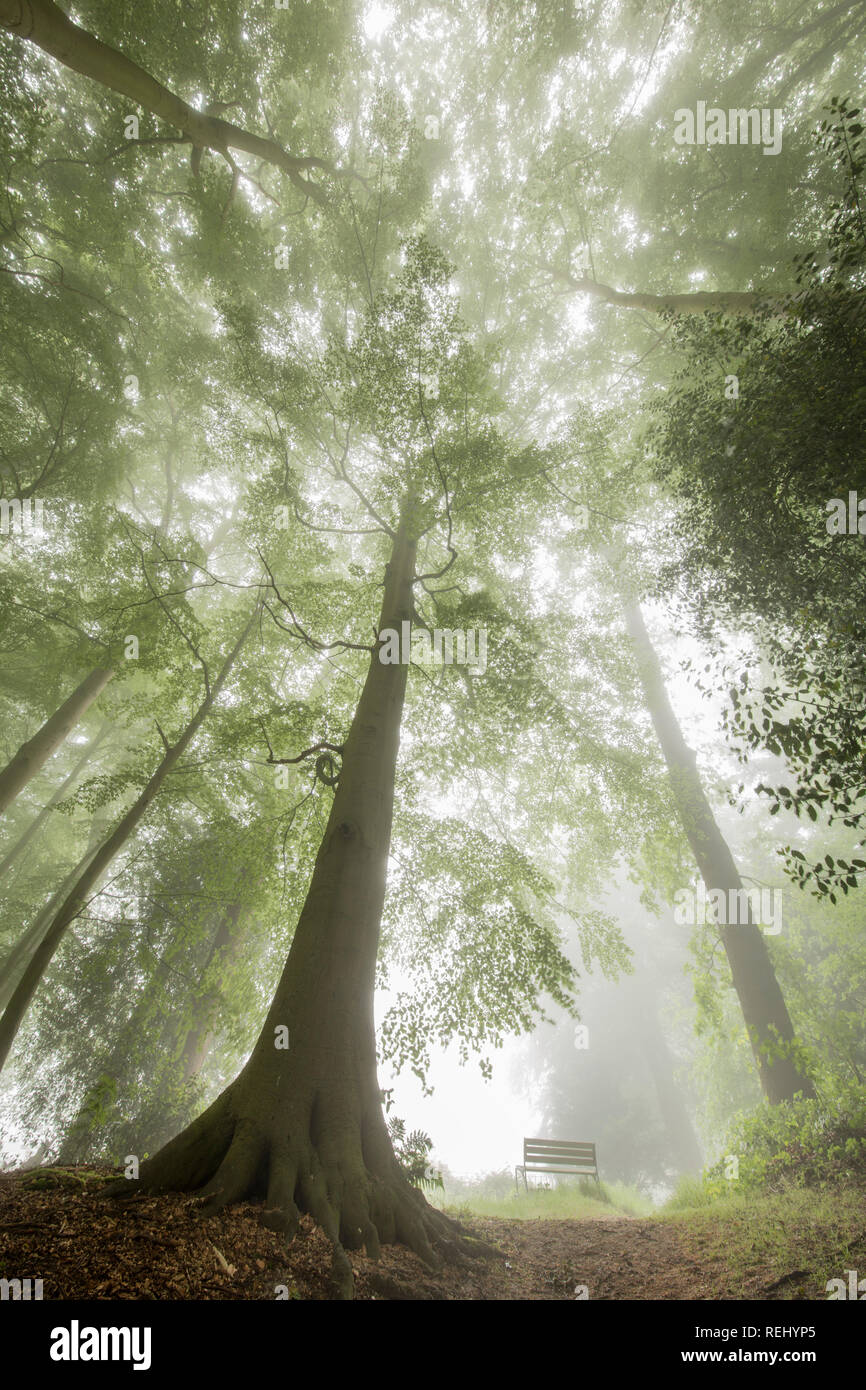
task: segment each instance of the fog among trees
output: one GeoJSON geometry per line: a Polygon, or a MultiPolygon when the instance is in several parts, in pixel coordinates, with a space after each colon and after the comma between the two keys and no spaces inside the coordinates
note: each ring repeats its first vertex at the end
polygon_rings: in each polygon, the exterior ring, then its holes
{"type": "Polygon", "coordinates": [[[0,1114],[0,1276],[46,1275],[46,1298],[829,1298],[855,1258],[866,1177],[866,949],[859,896],[866,872],[866,423],[864,3],[494,0],[479,4],[320,0],[202,3],[0,0],[0,492],[0,1114]],[[259,1225],[272,1243],[245,1257],[222,1247],[212,1281],[144,1284],[119,1264],[73,1277],[57,1232],[66,1201],[111,1256],[127,1213],[192,1211],[259,1225]],[[722,1263],[673,1291],[620,1294],[581,1238],[594,1221],[684,1241],[711,1229],[722,1263]],[[524,1140],[595,1145],[597,1175],[558,1164],[525,1174],[524,1140]],[[414,1284],[400,1249],[449,1285],[414,1284]],[[733,1270],[740,1230],[769,1233],[733,1270]],[[508,1244],[534,1215],[535,1254],[508,1244]],[[291,1263],[321,1242],[320,1277],[291,1263]],[[26,1203],[58,1201],[47,1225],[26,1203]]]}

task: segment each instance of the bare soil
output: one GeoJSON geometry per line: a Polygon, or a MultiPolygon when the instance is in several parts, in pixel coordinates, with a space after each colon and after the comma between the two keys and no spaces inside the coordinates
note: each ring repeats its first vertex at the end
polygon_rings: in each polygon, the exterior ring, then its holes
{"type": "MultiPolygon", "coordinates": [[[[185,1195],[135,1196],[124,1202],[100,1196],[102,1184],[117,1173],[103,1168],[39,1169],[0,1176],[0,1278],[42,1278],[44,1300],[272,1300],[278,1297],[320,1301],[329,1297],[330,1246],[325,1236],[308,1217],[290,1245],[260,1224],[258,1203],[239,1204],[212,1216],[202,1216],[200,1201],[185,1195]]],[[[463,1221],[467,1232],[498,1248],[497,1258],[472,1259],[431,1272],[404,1247],[387,1246],[376,1264],[359,1253],[352,1255],[357,1300],[564,1301],[584,1296],[592,1300],[713,1300],[744,1296],[732,1292],[720,1257],[695,1257],[675,1223],[613,1216],[586,1220],[518,1220],[473,1217],[463,1221]]],[[[748,1296],[759,1298],[825,1298],[824,1290],[803,1289],[797,1280],[780,1283],[756,1266],[748,1296]]]]}

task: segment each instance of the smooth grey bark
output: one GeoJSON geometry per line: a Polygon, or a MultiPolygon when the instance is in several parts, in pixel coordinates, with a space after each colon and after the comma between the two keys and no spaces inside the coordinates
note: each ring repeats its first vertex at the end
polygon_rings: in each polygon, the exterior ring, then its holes
{"type": "MultiPolygon", "coordinates": [[[[695,755],[685,742],[666,690],[661,667],[637,602],[626,603],[626,626],[634,648],[644,694],[668,770],[679,818],[707,890],[740,891],[743,885],[732,854],[718,826],[697,772],[695,755]]],[[[813,1085],[798,1065],[795,1034],[762,932],[750,917],[746,923],[719,925],[719,929],[746,1025],[764,1094],[772,1104],[791,1100],[797,1095],[814,1097],[813,1085]]]]}
{"type": "Polygon", "coordinates": [[[773,293],[750,291],[703,291],[657,294],[622,291],[586,277],[575,277],[565,272],[555,272],[558,278],[571,285],[576,292],[588,294],[606,303],[620,307],[641,309],[653,313],[670,312],[679,315],[696,314],[710,312],[736,314],[753,314],[758,308],[780,303],[780,296],[773,293]]]}
{"type": "Polygon", "coordinates": [[[21,974],[37,945],[46,932],[51,921],[78,876],[83,872],[92,856],[92,851],[83,856],[62,882],[60,887],[40,910],[10,950],[0,967],[0,1010],[5,1010],[20,979],[21,974]]]}
{"type": "Polygon", "coordinates": [[[4,813],[20,792],[53,754],[84,715],[112,677],[113,672],[106,668],[95,668],[42,726],[35,735],[24,743],[0,774],[0,813],[4,813]]]}

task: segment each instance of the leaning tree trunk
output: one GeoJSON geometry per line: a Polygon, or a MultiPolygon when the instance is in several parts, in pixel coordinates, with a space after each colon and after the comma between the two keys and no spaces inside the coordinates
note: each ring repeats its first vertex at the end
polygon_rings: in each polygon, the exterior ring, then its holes
{"type": "MultiPolygon", "coordinates": [[[[677,812],[707,890],[740,891],[743,886],[733,856],[717,824],[697,773],[695,753],[687,746],[667,694],[659,662],[636,602],[626,605],[626,623],[638,660],[640,677],[652,719],[669,772],[677,812]]],[[[805,1097],[814,1097],[812,1084],[800,1068],[797,1058],[798,1044],[763,934],[750,917],[746,923],[718,925],[766,1098],[773,1104],[793,1099],[798,1093],[805,1097]]]]}
{"type": "Polygon", "coordinates": [[[90,760],[112,726],[110,720],[105,720],[93,739],[87,744],[82,753],[65,779],[15,842],[0,862],[0,882],[19,856],[37,834],[52,810],[64,797],[67,792],[77,779],[81,771],[90,760]]]}
{"type": "Polygon", "coordinates": [[[0,966],[0,1011],[5,1010],[13,994],[23,972],[37,945],[46,933],[52,920],[64,901],[69,891],[92,858],[93,851],[88,850],[77,864],[64,879],[60,887],[40,910],[34,920],[12,947],[0,966]]]}
{"type": "Polygon", "coordinates": [[[723,313],[746,316],[755,314],[759,309],[768,309],[770,305],[775,305],[775,314],[779,316],[785,312],[786,299],[774,292],[764,293],[753,291],[699,291],[659,294],[636,292],[624,292],[585,276],[575,277],[566,272],[554,271],[555,277],[571,285],[575,291],[587,294],[605,303],[662,314],[691,315],[706,313],[723,313]]]}
{"type": "Polygon", "coordinates": [[[195,736],[221,690],[251,629],[258,612],[257,605],[212,684],[206,682],[207,695],[175,744],[168,746],[161,761],[136,800],[92,858],[59,909],[44,936],[36,948],[0,1020],[0,1069],[2,1069],[31,999],[68,928],[85,907],[87,896],[134,832],[165,780],[195,736]]]}
{"type": "MultiPolygon", "coordinates": [[[[239,1075],[195,1122],[141,1166],[140,1186],[147,1190],[202,1189],[211,1208],[265,1194],[264,1223],[289,1235],[296,1230],[301,1209],[311,1214],[334,1245],[334,1293],[352,1297],[352,1272],[344,1250],[365,1247],[374,1259],[382,1242],[404,1241],[431,1265],[437,1263],[434,1241],[442,1251],[466,1248],[456,1223],[436,1212],[405,1178],[394,1155],[383,1113],[377,1076],[374,1019],[375,974],[390,841],[396,764],[407,667],[380,661],[382,629],[411,621],[416,544],[409,533],[409,509],[404,507],[387,569],[378,638],[347,740],[330,815],[284,970],[257,1044],[239,1075]]],[[[129,1193],[131,1184],[121,1180],[116,1194],[129,1193]]]]}
{"type": "Polygon", "coordinates": [[[79,860],[64,877],[57,889],[39,911],[36,917],[11,948],[0,965],[0,1014],[6,1008],[23,971],[37,944],[43,937],[70,890],[91,861],[98,847],[99,841],[104,829],[104,819],[98,811],[92,819],[86,848],[79,860]]]}
{"type": "Polygon", "coordinates": [[[23,744],[0,774],[0,813],[4,812],[22,790],[66,738],[107,684],[113,673],[109,668],[95,668],[32,738],[23,744]]]}

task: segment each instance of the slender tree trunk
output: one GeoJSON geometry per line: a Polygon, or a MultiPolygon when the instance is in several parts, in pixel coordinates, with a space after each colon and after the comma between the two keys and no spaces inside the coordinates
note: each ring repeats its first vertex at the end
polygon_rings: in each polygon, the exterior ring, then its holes
{"type": "Polygon", "coordinates": [[[207,683],[207,692],[196,713],[176,743],[168,747],[159,765],[136,800],[95,854],[64,901],[36,949],[0,1021],[0,1070],[4,1064],[34,992],[68,928],[85,907],[87,895],[99,882],[105,871],[132,835],[167,777],[195,736],[221,690],[251,629],[258,611],[256,607],[212,684],[207,683]]]}
{"type": "MultiPolygon", "coordinates": [[[[202,1188],[212,1207],[266,1193],[265,1224],[290,1234],[296,1230],[300,1208],[311,1214],[334,1244],[334,1287],[338,1296],[351,1298],[352,1272],[344,1249],[364,1246],[374,1258],[382,1241],[403,1240],[431,1264],[438,1262],[431,1241],[453,1250],[461,1242],[457,1224],[434,1211],[404,1177],[395,1157],[383,1115],[377,1076],[373,1005],[376,963],[390,840],[395,776],[407,666],[381,662],[382,630],[410,622],[416,546],[409,529],[409,510],[404,507],[388,566],[377,642],[342,756],[342,766],[326,829],[284,970],[260,1037],[244,1069],[203,1115],[141,1167],[141,1186],[147,1190],[202,1188]]],[[[121,1181],[115,1190],[128,1194],[130,1184],[121,1181]]]]}
{"type": "Polygon", "coordinates": [[[66,738],[107,684],[113,673],[110,669],[95,668],[32,738],[24,743],[0,775],[0,813],[4,812],[21,791],[66,738]]]}
{"type": "Polygon", "coordinates": [[[86,849],[80,859],[64,877],[59,887],[42,907],[34,920],[11,949],[0,967],[0,1013],[6,1008],[23,971],[37,943],[41,940],[69,891],[90,862],[95,854],[104,825],[104,819],[98,814],[92,818],[86,849]]]}
{"type": "Polygon", "coordinates": [[[83,752],[63,782],[55,791],[45,805],[32,820],[24,832],[13,845],[0,862],[0,881],[9,870],[15,861],[36,835],[54,807],[61,801],[69,789],[74,784],[83,768],[90,760],[111,727],[111,722],[106,720],[83,752]]]}
{"type": "MultiPolygon", "coordinates": [[[[695,755],[685,742],[667,694],[659,661],[636,603],[626,605],[626,626],[635,649],[640,676],[652,720],[667,764],[679,817],[707,890],[738,891],[743,887],[733,856],[717,824],[697,773],[695,755]]],[[[798,1065],[795,1035],[762,932],[750,918],[746,923],[719,925],[720,935],[725,949],[765,1095],[772,1104],[793,1099],[796,1094],[813,1097],[813,1087],[798,1065]]]]}
{"type": "Polygon", "coordinates": [[[25,930],[11,949],[0,967],[0,1010],[5,1010],[29,958],[45,933],[50,922],[76,878],[82,872],[91,856],[85,855],[63,881],[60,888],[40,910],[30,926],[25,930]]]}

